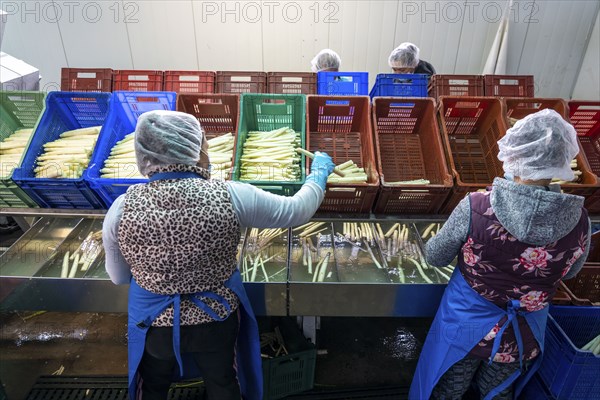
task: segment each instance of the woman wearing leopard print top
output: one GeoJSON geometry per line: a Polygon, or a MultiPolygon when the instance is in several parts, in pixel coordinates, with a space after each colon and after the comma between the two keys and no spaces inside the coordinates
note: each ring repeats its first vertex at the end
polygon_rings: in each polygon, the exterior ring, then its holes
{"type": "Polygon", "coordinates": [[[211,180],[208,171],[201,167],[209,164],[207,152],[208,144],[198,121],[191,115],[170,111],[154,111],[141,115],[135,131],[135,145],[138,168],[142,174],[149,177],[149,183],[133,186],[115,201],[106,215],[103,230],[107,272],[114,284],[130,284],[128,334],[130,399],[166,399],[172,379],[203,376],[209,399],[262,399],[262,382],[260,352],[257,327],[237,267],[236,253],[242,227],[283,228],[303,224],[312,217],[323,199],[326,180],[334,166],[329,156],[318,152],[305,183],[294,197],[277,196],[243,183],[211,180]]]}

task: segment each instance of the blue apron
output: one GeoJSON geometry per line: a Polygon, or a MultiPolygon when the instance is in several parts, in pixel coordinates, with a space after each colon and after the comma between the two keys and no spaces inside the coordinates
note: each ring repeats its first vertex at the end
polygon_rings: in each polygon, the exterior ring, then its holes
{"type": "Polygon", "coordinates": [[[469,286],[457,266],[446,289],[439,308],[425,342],[410,389],[409,400],[422,400],[429,399],[435,386],[446,371],[456,363],[466,357],[470,352],[491,330],[503,316],[509,317],[495,338],[490,361],[494,357],[500,346],[502,335],[509,325],[513,326],[522,364],[523,344],[516,316],[521,316],[525,318],[542,352],[524,374],[521,367],[486,396],[484,400],[490,400],[515,382],[514,397],[517,398],[525,385],[539,367],[542,359],[545,329],[549,307],[533,312],[519,312],[520,304],[518,300],[511,301],[504,310],[482,297],[469,286]]]}
{"type": "MultiPolygon", "coordinates": [[[[169,306],[173,304],[174,314],[173,337],[173,347],[179,370],[174,379],[179,380],[200,378],[200,372],[192,357],[180,353],[180,311],[181,295],[160,295],[152,293],[140,287],[133,277],[130,283],[128,305],[128,375],[129,399],[135,400],[137,395],[137,371],[144,352],[147,331],[157,317],[169,306]]],[[[225,286],[234,292],[239,299],[239,330],[235,350],[237,375],[241,390],[243,400],[261,400],[263,396],[263,383],[258,326],[242,281],[241,273],[237,269],[225,283],[225,286]]],[[[193,294],[183,295],[218,322],[223,320],[199,298],[207,297],[217,301],[230,311],[230,306],[225,299],[211,292],[202,292],[193,294]]],[[[194,173],[179,172],[181,173],[161,173],[151,176],[150,181],[164,179],[199,178],[200,176],[194,173]]]]}

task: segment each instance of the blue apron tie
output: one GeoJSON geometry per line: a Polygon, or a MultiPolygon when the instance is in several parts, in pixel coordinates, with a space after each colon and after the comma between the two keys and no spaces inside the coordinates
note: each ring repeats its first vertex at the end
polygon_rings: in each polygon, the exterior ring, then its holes
{"type": "Polygon", "coordinates": [[[153,182],[159,180],[187,179],[195,178],[199,178],[204,179],[201,175],[194,172],[166,172],[164,173],[158,173],[154,174],[149,178],[149,182],[153,182]]]}
{"type": "Polygon", "coordinates": [[[508,317],[506,322],[495,337],[489,361],[490,366],[493,362],[494,358],[498,351],[501,343],[503,334],[508,326],[512,324],[517,344],[519,353],[520,367],[522,369],[523,346],[522,335],[521,337],[517,316],[521,314],[518,310],[521,306],[519,300],[512,300],[508,302],[506,313],[508,317]]]}
{"type": "MultiPolygon", "coordinates": [[[[181,310],[181,295],[177,294],[169,296],[169,300],[170,300],[163,309],[155,312],[147,317],[141,322],[136,325],[141,328],[149,328],[156,319],[166,308],[172,304],[174,312],[173,319],[173,349],[180,371],[180,375],[184,377],[183,364],[180,349],[180,332],[181,310]]],[[[226,308],[228,316],[231,312],[231,306],[223,297],[210,292],[199,292],[187,297],[197,306],[209,315],[213,319],[217,321],[223,321],[227,318],[222,318],[218,314],[199,298],[202,297],[211,298],[226,308]]]]}

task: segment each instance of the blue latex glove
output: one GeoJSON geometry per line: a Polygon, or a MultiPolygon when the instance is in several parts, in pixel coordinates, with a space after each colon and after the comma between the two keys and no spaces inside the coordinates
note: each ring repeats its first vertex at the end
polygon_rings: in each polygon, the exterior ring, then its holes
{"type": "Polygon", "coordinates": [[[325,191],[326,187],[326,183],[329,176],[333,171],[335,167],[331,157],[326,153],[317,151],[313,160],[311,166],[311,172],[306,179],[306,183],[311,181],[316,183],[325,191]]]}

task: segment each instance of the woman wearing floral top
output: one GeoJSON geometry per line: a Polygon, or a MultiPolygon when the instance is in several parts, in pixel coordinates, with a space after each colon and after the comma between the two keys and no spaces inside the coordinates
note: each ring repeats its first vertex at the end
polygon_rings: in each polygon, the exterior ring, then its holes
{"type": "Polygon", "coordinates": [[[427,243],[426,254],[428,262],[435,266],[445,266],[458,256],[458,263],[447,289],[423,349],[411,389],[410,399],[460,399],[474,381],[483,399],[515,399],[524,385],[539,366],[544,342],[544,333],[549,304],[560,281],[574,277],[582,267],[589,251],[591,225],[581,197],[562,193],[559,186],[550,184],[553,177],[568,181],[574,178],[570,163],[579,150],[574,128],[553,110],[543,110],[518,121],[499,142],[499,159],[503,161],[507,179],[495,179],[492,187],[484,193],[472,193],[458,205],[438,235],[427,243]]]}

